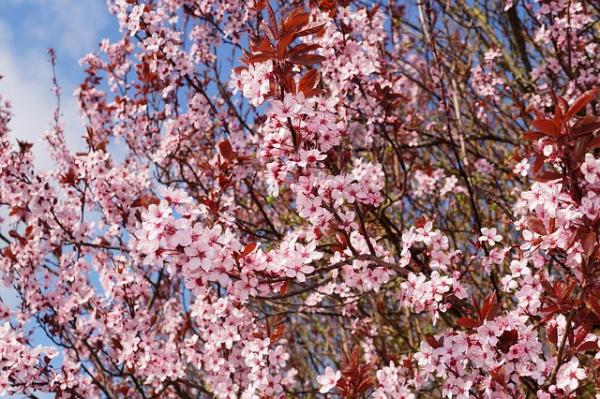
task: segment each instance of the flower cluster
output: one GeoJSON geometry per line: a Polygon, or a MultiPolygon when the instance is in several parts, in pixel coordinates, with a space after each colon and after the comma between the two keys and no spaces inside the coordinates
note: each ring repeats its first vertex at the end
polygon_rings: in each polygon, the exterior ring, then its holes
{"type": "MultiPolygon", "coordinates": [[[[600,254],[600,145],[598,35],[593,25],[598,8],[593,0],[501,2],[388,2],[385,7],[353,1],[114,0],[108,5],[119,24],[121,38],[101,41],[98,51],[80,60],[86,77],[75,93],[85,123],[83,151],[68,151],[58,109],[44,138],[55,167],[38,171],[30,143],[12,137],[10,103],[0,96],[0,278],[5,288],[0,289],[0,394],[35,396],[41,391],[63,398],[160,398],[279,399],[287,397],[395,398],[566,398],[599,396],[600,254]]],[[[61,96],[57,78],[52,93],[61,96]]]]}

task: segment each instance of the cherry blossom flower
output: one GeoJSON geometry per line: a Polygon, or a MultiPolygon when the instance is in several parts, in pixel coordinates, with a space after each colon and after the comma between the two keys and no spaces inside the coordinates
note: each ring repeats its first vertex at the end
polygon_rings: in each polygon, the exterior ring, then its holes
{"type": "Polygon", "coordinates": [[[592,154],[588,153],[585,156],[585,162],[581,166],[581,171],[584,176],[586,181],[591,184],[595,184],[599,180],[600,168],[600,160],[597,160],[592,154]]]}
{"type": "Polygon", "coordinates": [[[579,360],[575,357],[568,362],[562,365],[558,371],[556,378],[556,386],[560,389],[568,393],[569,393],[577,389],[579,385],[579,381],[584,379],[586,377],[586,373],[584,369],[579,367],[579,360]]]}
{"type": "Polygon", "coordinates": [[[498,26],[503,9],[519,29],[493,29],[494,41],[469,31],[482,23],[467,4],[409,3],[380,7],[348,1],[240,1],[114,0],[108,4],[121,32],[81,59],[85,77],[74,93],[85,124],[79,150],[73,153],[62,123],[58,79],[52,80],[57,109],[42,142],[53,164],[42,170],[21,131],[12,132],[10,103],[0,96],[0,280],[10,289],[0,294],[0,393],[28,397],[40,393],[63,397],[187,398],[203,395],[220,399],[323,395],[383,398],[447,397],[460,398],[566,397],[593,390],[599,340],[589,326],[600,324],[597,269],[600,204],[597,103],[600,72],[594,9],[589,0],[490,3],[491,26],[498,26]],[[499,43],[523,44],[508,52],[499,43]],[[448,30],[438,21],[459,21],[448,30]],[[305,383],[314,374],[318,385],[305,383]]]}
{"type": "Polygon", "coordinates": [[[498,234],[496,228],[487,228],[483,227],[481,230],[481,235],[478,239],[479,242],[486,243],[491,246],[495,245],[498,242],[502,241],[502,236],[498,234]]]}
{"type": "Polygon", "coordinates": [[[317,381],[321,386],[319,392],[324,394],[328,392],[335,387],[337,383],[341,377],[341,371],[332,369],[331,367],[326,367],[324,374],[317,376],[317,381]]]}
{"type": "Polygon", "coordinates": [[[524,177],[527,176],[529,169],[529,163],[527,159],[523,159],[517,163],[514,167],[514,172],[519,175],[524,177]]]}

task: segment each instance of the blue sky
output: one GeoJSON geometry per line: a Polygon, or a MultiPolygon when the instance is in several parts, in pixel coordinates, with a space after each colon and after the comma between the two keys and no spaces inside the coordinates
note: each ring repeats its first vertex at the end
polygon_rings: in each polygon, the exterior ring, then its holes
{"type": "MultiPolygon", "coordinates": [[[[0,94],[12,103],[13,118],[10,123],[12,138],[32,142],[37,168],[48,169],[52,166],[42,139],[43,132],[49,127],[55,105],[55,99],[51,91],[52,81],[47,52],[50,47],[55,49],[57,56],[57,76],[62,89],[62,119],[65,125],[65,136],[69,147],[74,150],[82,148],[84,142],[81,138],[85,132],[79,114],[73,92],[84,78],[83,70],[79,65],[79,61],[86,53],[95,51],[103,38],[117,39],[119,35],[116,18],[109,14],[106,0],[0,0],[0,75],[4,76],[0,81],[0,94]]],[[[0,298],[13,305],[16,298],[0,286],[0,298]]]]}
{"type": "MultiPolygon", "coordinates": [[[[104,38],[117,39],[119,35],[116,19],[108,13],[107,0],[0,0],[0,75],[4,76],[0,81],[0,94],[12,103],[14,116],[10,124],[12,138],[33,142],[36,165],[40,170],[52,167],[41,139],[43,133],[49,126],[55,106],[55,100],[52,93],[51,67],[48,62],[47,49],[53,47],[57,55],[57,76],[62,89],[62,114],[65,125],[65,136],[69,147],[74,150],[82,147],[84,130],[79,115],[73,93],[84,77],[78,60],[89,52],[96,51],[99,42],[104,38]]],[[[0,287],[0,296],[4,301],[14,305],[17,299],[10,290],[0,287]]],[[[39,395],[40,398],[51,398],[53,395],[39,395]]]]}
{"type": "Polygon", "coordinates": [[[70,148],[77,149],[82,145],[81,137],[84,133],[72,92],[83,79],[82,69],[79,65],[79,59],[89,52],[96,51],[99,41],[106,37],[115,40],[118,36],[118,28],[116,18],[109,14],[106,0],[0,0],[0,75],[5,76],[0,82],[0,93],[12,102],[14,116],[10,126],[13,137],[33,142],[37,167],[47,169],[50,165],[47,154],[40,142],[42,134],[49,125],[54,107],[54,100],[51,90],[51,70],[48,62],[47,51],[49,47],[53,47],[57,54],[57,76],[62,87],[63,113],[63,120],[65,124],[65,134],[70,148]]]}

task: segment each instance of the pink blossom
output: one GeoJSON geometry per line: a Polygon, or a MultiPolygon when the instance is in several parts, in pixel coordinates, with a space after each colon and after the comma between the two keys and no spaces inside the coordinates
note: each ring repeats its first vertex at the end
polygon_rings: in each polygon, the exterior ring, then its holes
{"type": "Polygon", "coordinates": [[[579,385],[579,381],[584,379],[586,377],[586,373],[584,369],[579,367],[579,363],[578,358],[574,357],[559,368],[556,378],[556,386],[560,389],[568,393],[573,391],[577,389],[579,385]]]}
{"type": "Polygon", "coordinates": [[[497,233],[496,228],[485,228],[485,227],[481,229],[481,235],[478,239],[479,242],[486,243],[491,246],[495,245],[498,242],[502,241],[502,236],[498,234],[497,233]]]}
{"type": "Polygon", "coordinates": [[[585,162],[581,166],[581,171],[584,175],[585,179],[588,183],[593,184],[598,181],[598,176],[600,173],[600,160],[597,160],[592,154],[588,153],[585,156],[585,162]]]}
{"type": "Polygon", "coordinates": [[[328,392],[336,386],[337,382],[341,377],[341,371],[338,370],[336,371],[330,367],[326,367],[324,374],[317,376],[317,381],[321,386],[319,392],[324,394],[328,392]]]}

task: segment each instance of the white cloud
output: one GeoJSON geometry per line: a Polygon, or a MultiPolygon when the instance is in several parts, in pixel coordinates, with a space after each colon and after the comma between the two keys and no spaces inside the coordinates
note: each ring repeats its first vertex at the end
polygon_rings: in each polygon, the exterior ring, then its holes
{"type": "Polygon", "coordinates": [[[31,17],[33,24],[29,24],[31,28],[31,34],[38,40],[42,42],[50,38],[55,41],[54,47],[61,49],[62,53],[77,60],[86,53],[95,49],[100,41],[99,34],[108,24],[108,18],[106,1],[98,0],[27,0],[37,4],[42,3],[47,11],[43,13],[37,13],[31,17]]]}
{"type": "Polygon", "coordinates": [[[11,136],[14,138],[33,142],[37,166],[46,169],[51,166],[46,152],[41,150],[42,144],[41,140],[42,134],[48,127],[51,119],[54,107],[54,100],[50,91],[51,83],[51,77],[49,64],[44,56],[25,52],[17,55],[7,39],[12,35],[7,25],[0,22],[0,74],[4,77],[0,82],[0,93],[11,102],[12,106],[13,117],[9,125],[11,129],[11,136]]]}
{"type": "MultiPolygon", "coordinates": [[[[3,10],[0,16],[0,77],[0,94],[12,103],[13,117],[9,125],[12,138],[28,141],[34,143],[33,150],[37,169],[48,170],[53,166],[42,138],[43,133],[49,128],[55,107],[55,98],[51,91],[52,83],[51,69],[46,51],[50,47],[56,48],[59,59],[57,71],[59,83],[63,88],[62,95],[62,121],[65,125],[65,137],[69,148],[75,151],[81,149],[84,143],[81,137],[85,133],[75,99],[72,95],[74,89],[80,83],[78,78],[69,75],[69,68],[61,68],[65,65],[70,65],[72,70],[77,67],[76,62],[88,52],[95,51],[100,40],[102,31],[108,24],[109,18],[104,0],[0,0],[3,10]],[[22,21],[10,14],[11,6],[25,8],[22,21]]],[[[0,287],[0,298],[10,306],[14,306],[19,302],[13,289],[0,287]]]]}
{"type": "Polygon", "coordinates": [[[52,82],[50,65],[47,56],[47,48],[54,47],[59,58],[57,71],[59,83],[62,87],[62,120],[65,125],[65,136],[69,149],[78,150],[82,148],[84,131],[75,100],[71,93],[80,82],[71,76],[68,69],[63,70],[60,66],[68,64],[71,70],[79,67],[74,64],[86,53],[96,50],[102,30],[107,26],[109,17],[106,11],[106,3],[101,0],[4,0],[13,5],[26,6],[26,12],[21,21],[0,19],[0,75],[5,76],[0,82],[0,93],[12,103],[13,118],[10,124],[12,138],[33,142],[37,168],[46,170],[52,167],[42,136],[50,125],[55,106],[55,99],[51,91],[52,82]],[[21,43],[28,43],[26,47],[21,43]]]}

